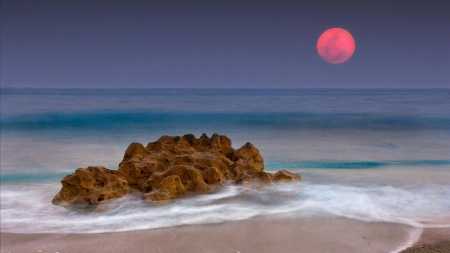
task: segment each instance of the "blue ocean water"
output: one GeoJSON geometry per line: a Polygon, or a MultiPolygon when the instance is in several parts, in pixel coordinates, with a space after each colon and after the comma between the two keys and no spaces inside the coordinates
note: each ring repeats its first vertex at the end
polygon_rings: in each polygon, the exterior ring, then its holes
{"type": "Polygon", "coordinates": [[[13,232],[59,232],[88,233],[122,231],[253,218],[259,215],[284,214],[297,216],[320,215],[339,216],[363,220],[396,222],[416,226],[450,226],[450,90],[354,90],[324,89],[285,90],[205,89],[1,89],[1,230],[13,232]],[[130,195],[112,202],[109,210],[92,214],[73,212],[51,204],[51,200],[61,187],[59,181],[77,168],[92,165],[102,165],[116,170],[128,145],[132,142],[148,143],[157,139],[162,135],[183,135],[191,132],[198,137],[203,133],[227,135],[233,141],[233,147],[238,148],[248,141],[253,143],[264,157],[266,170],[288,169],[301,173],[304,184],[280,186],[250,193],[245,189],[230,184],[217,194],[177,200],[163,206],[151,206],[140,201],[138,196],[130,195]]]}

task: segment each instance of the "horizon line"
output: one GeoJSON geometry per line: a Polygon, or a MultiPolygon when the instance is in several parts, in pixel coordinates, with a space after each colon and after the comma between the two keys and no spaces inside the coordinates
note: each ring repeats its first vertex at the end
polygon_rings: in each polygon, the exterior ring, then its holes
{"type": "Polygon", "coordinates": [[[290,88],[268,87],[261,88],[249,87],[218,88],[196,87],[171,87],[167,88],[155,87],[98,87],[94,88],[66,87],[0,87],[0,89],[36,89],[34,90],[43,89],[41,90],[48,89],[71,90],[120,90],[141,90],[145,89],[152,90],[450,90],[450,87],[446,88],[432,87],[433,88],[411,87],[381,87],[377,88],[369,87],[366,88],[362,87],[356,87],[352,88],[344,87],[323,87],[313,88],[309,87],[299,88],[290,88]]]}

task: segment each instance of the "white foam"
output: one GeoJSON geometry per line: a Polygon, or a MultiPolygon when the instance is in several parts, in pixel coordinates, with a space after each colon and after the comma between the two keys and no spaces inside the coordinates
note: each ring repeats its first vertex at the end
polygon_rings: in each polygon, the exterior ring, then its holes
{"type": "Polygon", "coordinates": [[[421,235],[423,231],[423,229],[417,229],[415,230],[410,230],[409,233],[409,238],[407,242],[406,243],[391,251],[389,252],[392,253],[398,253],[412,246],[419,240],[421,235]]]}
{"type": "Polygon", "coordinates": [[[390,186],[358,186],[334,184],[318,184],[305,183],[297,185],[284,185],[257,191],[234,185],[225,187],[217,193],[178,199],[162,205],[149,204],[141,200],[139,195],[131,195],[111,201],[103,206],[107,210],[87,213],[72,211],[51,204],[52,197],[60,188],[59,184],[48,184],[25,186],[2,185],[1,198],[2,202],[1,221],[3,232],[33,233],[95,233],[127,231],[195,224],[217,223],[226,221],[250,219],[254,216],[284,214],[296,217],[321,216],[337,216],[366,221],[393,222],[420,228],[431,227],[450,227],[450,186],[428,185],[398,188],[390,186]]]}

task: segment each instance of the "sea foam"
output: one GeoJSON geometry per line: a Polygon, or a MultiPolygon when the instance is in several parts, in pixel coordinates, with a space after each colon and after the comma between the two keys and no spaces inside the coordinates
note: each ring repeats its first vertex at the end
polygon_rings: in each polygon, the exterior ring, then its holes
{"type": "Polygon", "coordinates": [[[141,200],[139,195],[131,194],[123,198],[113,200],[96,209],[83,211],[71,211],[50,204],[53,194],[59,190],[59,184],[47,184],[24,187],[2,187],[2,201],[1,220],[3,232],[36,233],[98,233],[139,230],[193,224],[206,224],[237,220],[244,220],[259,216],[270,215],[285,215],[292,217],[336,216],[371,222],[392,222],[421,228],[428,227],[450,227],[450,187],[439,185],[426,185],[396,188],[388,185],[376,185],[363,187],[335,184],[321,184],[303,183],[294,185],[283,185],[259,190],[255,190],[240,186],[228,185],[213,194],[201,195],[174,200],[163,204],[152,204],[141,200]]]}

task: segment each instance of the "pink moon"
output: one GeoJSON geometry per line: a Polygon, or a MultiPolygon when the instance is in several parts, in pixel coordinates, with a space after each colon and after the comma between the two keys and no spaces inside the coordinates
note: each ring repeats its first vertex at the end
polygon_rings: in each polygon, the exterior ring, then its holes
{"type": "Polygon", "coordinates": [[[318,52],[322,59],[330,63],[335,64],[339,64],[344,62],[350,59],[354,53],[355,47],[355,42],[352,36],[349,32],[344,29],[340,28],[330,28],[322,33],[317,42],[317,48],[318,52]]]}

